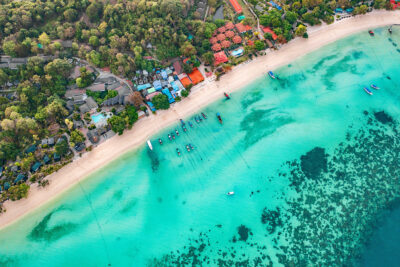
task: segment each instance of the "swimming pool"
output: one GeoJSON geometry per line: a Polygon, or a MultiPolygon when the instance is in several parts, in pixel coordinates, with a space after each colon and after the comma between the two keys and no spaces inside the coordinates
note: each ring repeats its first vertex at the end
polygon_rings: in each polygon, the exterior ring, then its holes
{"type": "Polygon", "coordinates": [[[103,115],[105,114],[99,113],[91,115],[92,120],[94,124],[105,123],[106,123],[106,120],[111,117],[109,114],[103,115]]]}

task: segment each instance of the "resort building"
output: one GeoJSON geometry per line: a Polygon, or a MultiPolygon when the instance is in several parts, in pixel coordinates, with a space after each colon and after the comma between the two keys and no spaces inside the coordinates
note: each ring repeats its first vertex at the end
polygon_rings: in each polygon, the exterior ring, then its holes
{"type": "Polygon", "coordinates": [[[243,13],[242,12],[242,8],[238,2],[237,0],[229,0],[230,3],[233,8],[237,14],[243,13]]]}
{"type": "Polygon", "coordinates": [[[217,66],[223,63],[225,63],[229,61],[229,60],[224,51],[220,51],[220,52],[214,54],[214,65],[217,66]]]}
{"type": "Polygon", "coordinates": [[[262,29],[264,33],[270,33],[272,35],[272,39],[275,40],[278,38],[278,37],[274,31],[269,27],[263,27],[262,29]]]}

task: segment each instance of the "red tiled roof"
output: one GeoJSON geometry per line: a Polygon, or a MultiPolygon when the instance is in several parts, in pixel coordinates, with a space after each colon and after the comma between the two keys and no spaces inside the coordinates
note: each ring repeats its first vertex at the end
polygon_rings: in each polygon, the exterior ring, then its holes
{"type": "Polygon", "coordinates": [[[224,26],[220,26],[222,27],[218,28],[218,32],[223,33],[227,30],[226,29],[224,26]]]}
{"type": "Polygon", "coordinates": [[[175,71],[178,75],[182,73],[182,66],[179,61],[180,60],[178,60],[174,62],[173,65],[175,71]]]}
{"type": "Polygon", "coordinates": [[[233,41],[234,43],[238,44],[242,42],[242,38],[239,36],[237,35],[233,37],[233,41]]]}
{"type": "Polygon", "coordinates": [[[241,23],[236,23],[238,24],[235,24],[236,29],[240,32],[238,33],[242,33],[246,32],[246,30],[245,26],[241,23]]]}
{"type": "Polygon", "coordinates": [[[252,46],[254,45],[254,41],[253,40],[249,40],[247,43],[247,45],[252,46]]]}
{"type": "Polygon", "coordinates": [[[211,37],[213,38],[209,38],[211,39],[209,40],[211,44],[214,44],[218,42],[218,39],[215,37],[211,37]]]}
{"type": "Polygon", "coordinates": [[[264,33],[270,33],[272,36],[273,40],[276,40],[277,38],[277,36],[273,30],[270,30],[272,29],[268,27],[264,27],[263,30],[264,33]]]}
{"type": "Polygon", "coordinates": [[[248,31],[252,30],[252,27],[249,25],[245,25],[245,30],[248,31]]]}
{"type": "Polygon", "coordinates": [[[225,51],[220,51],[222,52],[215,53],[214,56],[215,61],[214,64],[216,66],[222,63],[224,63],[228,61],[228,58],[224,52],[225,51]]]}
{"type": "Polygon", "coordinates": [[[215,51],[220,51],[221,49],[221,45],[217,43],[218,44],[214,44],[212,47],[212,50],[215,51]]]}
{"type": "Polygon", "coordinates": [[[242,11],[242,9],[240,5],[237,1],[238,0],[229,0],[229,1],[235,10],[236,13],[241,13],[242,11]]]}
{"type": "Polygon", "coordinates": [[[231,38],[236,34],[232,31],[227,31],[225,34],[226,37],[231,38]]]}
{"type": "Polygon", "coordinates": [[[218,40],[221,41],[225,40],[226,36],[223,34],[218,34],[217,37],[218,40]]]}
{"type": "Polygon", "coordinates": [[[110,72],[110,68],[109,67],[105,67],[100,70],[107,72],[110,72]]]}
{"type": "Polygon", "coordinates": [[[227,40],[225,40],[221,43],[222,47],[227,48],[231,46],[231,42],[227,40]]]}
{"type": "Polygon", "coordinates": [[[229,21],[229,22],[226,23],[225,28],[228,30],[230,30],[234,28],[234,24],[233,23],[229,21]]]}

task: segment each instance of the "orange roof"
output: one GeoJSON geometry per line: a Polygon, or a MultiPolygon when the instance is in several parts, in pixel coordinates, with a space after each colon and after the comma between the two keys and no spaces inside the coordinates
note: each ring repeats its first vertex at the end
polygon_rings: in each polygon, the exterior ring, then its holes
{"type": "Polygon", "coordinates": [[[243,33],[247,31],[246,30],[245,26],[241,23],[237,23],[236,25],[235,23],[235,26],[239,32],[239,33],[243,33]]]}
{"type": "Polygon", "coordinates": [[[226,38],[224,34],[218,34],[217,39],[220,41],[225,40],[225,38],[226,38]]]}
{"type": "Polygon", "coordinates": [[[234,32],[229,30],[229,32],[228,30],[225,34],[226,37],[231,38],[236,34],[234,32]]]}
{"type": "Polygon", "coordinates": [[[211,37],[213,38],[209,38],[211,39],[209,40],[211,44],[214,44],[218,42],[218,39],[215,37],[211,37]]]}
{"type": "Polygon", "coordinates": [[[228,30],[230,30],[234,28],[234,24],[233,23],[229,21],[229,22],[226,23],[225,28],[228,30]]]}
{"type": "Polygon", "coordinates": [[[270,33],[272,36],[273,40],[276,40],[277,39],[277,35],[276,34],[272,29],[268,27],[264,27],[263,30],[264,33],[270,33]]]}
{"type": "Polygon", "coordinates": [[[200,71],[196,68],[194,68],[194,70],[189,74],[188,75],[191,80],[192,81],[194,85],[199,83],[203,81],[204,79],[204,78],[200,71]]]}
{"type": "Polygon", "coordinates": [[[236,13],[241,13],[242,11],[242,9],[240,5],[237,1],[238,0],[229,0],[229,1],[233,7],[235,9],[236,13]]]}
{"type": "Polygon", "coordinates": [[[249,40],[247,43],[247,45],[252,46],[254,45],[254,41],[253,40],[249,40]]]}
{"type": "Polygon", "coordinates": [[[215,61],[214,64],[216,66],[222,63],[224,63],[228,61],[228,58],[224,52],[225,51],[220,51],[222,52],[215,53],[214,56],[215,61]]]}
{"type": "Polygon", "coordinates": [[[221,49],[221,45],[217,43],[213,45],[212,48],[213,51],[220,51],[221,49]]]}
{"type": "Polygon", "coordinates": [[[241,43],[242,42],[242,38],[240,36],[236,35],[237,36],[233,37],[233,42],[237,44],[241,43]]]}
{"type": "Polygon", "coordinates": [[[249,25],[245,25],[245,30],[248,31],[252,30],[252,27],[249,25]]]}
{"type": "Polygon", "coordinates": [[[227,48],[231,46],[231,42],[227,40],[225,40],[221,43],[222,47],[227,48]]]}
{"type": "Polygon", "coordinates": [[[183,77],[185,78],[180,79],[180,81],[185,88],[191,84],[192,84],[192,83],[188,77],[183,77]]]}
{"type": "Polygon", "coordinates": [[[222,27],[218,28],[218,30],[220,33],[224,33],[226,29],[224,26],[220,26],[222,27]]]}

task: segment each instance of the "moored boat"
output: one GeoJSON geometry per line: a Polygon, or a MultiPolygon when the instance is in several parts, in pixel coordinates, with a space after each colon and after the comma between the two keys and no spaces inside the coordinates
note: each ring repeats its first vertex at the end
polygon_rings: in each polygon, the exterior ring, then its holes
{"type": "Polygon", "coordinates": [[[175,141],[175,136],[172,132],[172,137],[175,141]]]}
{"type": "Polygon", "coordinates": [[[180,148],[176,148],[177,155],[180,156],[181,154],[180,150],[178,149],[180,148]]]}
{"type": "Polygon", "coordinates": [[[178,137],[179,135],[179,133],[177,129],[175,129],[175,132],[178,137]]]}
{"type": "Polygon", "coordinates": [[[182,129],[184,130],[185,133],[187,130],[187,129],[185,125],[182,125],[182,129]]]}
{"type": "Polygon", "coordinates": [[[374,89],[379,90],[380,89],[377,85],[373,84],[371,84],[370,87],[374,89]]]}
{"type": "Polygon", "coordinates": [[[374,31],[373,30],[370,30],[367,32],[371,35],[369,36],[374,36],[374,31]]]}
{"type": "Polygon", "coordinates": [[[201,116],[198,116],[199,121],[201,122],[203,120],[201,116]]]}
{"type": "Polygon", "coordinates": [[[234,191],[231,191],[226,194],[228,195],[234,195],[234,191]]]}
{"type": "Polygon", "coordinates": [[[161,138],[158,139],[161,146],[163,143],[161,138]]]}
{"type": "Polygon", "coordinates": [[[181,119],[180,118],[181,125],[185,125],[185,122],[181,119]]]}
{"type": "Polygon", "coordinates": [[[223,123],[222,120],[220,113],[217,113],[216,115],[218,119],[218,121],[222,124],[223,123]]]}
{"type": "Polygon", "coordinates": [[[391,25],[388,29],[388,31],[391,35],[392,33],[392,27],[391,25]]]}
{"type": "Polygon", "coordinates": [[[201,115],[202,115],[204,119],[208,119],[207,118],[206,114],[202,112],[201,115]]]}
{"type": "Polygon", "coordinates": [[[268,71],[268,75],[273,79],[275,79],[276,78],[273,72],[272,71],[268,71]]]}
{"type": "Polygon", "coordinates": [[[186,148],[189,153],[190,151],[190,146],[188,145],[186,145],[186,148]]]}
{"type": "Polygon", "coordinates": [[[225,92],[224,91],[224,96],[227,97],[225,98],[229,100],[230,98],[230,96],[225,92]]]}
{"type": "Polygon", "coordinates": [[[370,95],[374,95],[373,94],[367,87],[365,87],[363,88],[366,93],[370,95]]]}
{"type": "Polygon", "coordinates": [[[168,136],[169,140],[172,140],[171,134],[168,134],[168,136]]]}
{"type": "Polygon", "coordinates": [[[147,144],[150,150],[153,150],[153,147],[150,140],[147,140],[147,144]]]}
{"type": "Polygon", "coordinates": [[[190,144],[188,144],[191,150],[194,150],[194,146],[193,145],[189,143],[190,144]]]}
{"type": "Polygon", "coordinates": [[[188,123],[191,128],[193,127],[193,124],[189,121],[188,123]]]}
{"type": "Polygon", "coordinates": [[[200,122],[198,118],[198,116],[196,116],[194,117],[196,122],[199,123],[200,122]]]}

